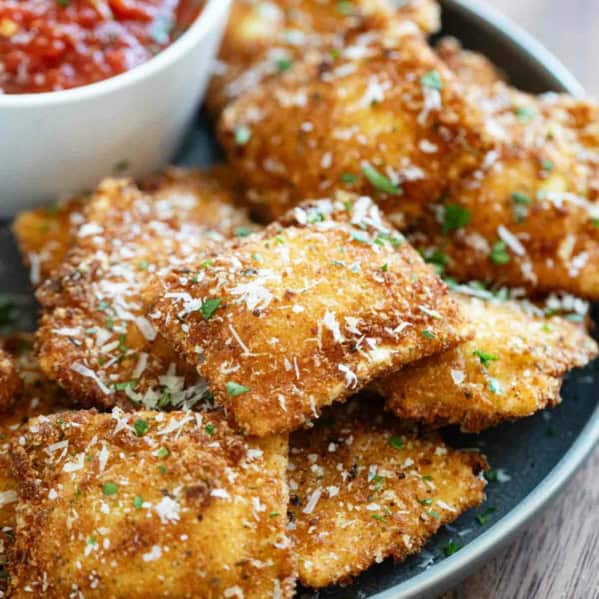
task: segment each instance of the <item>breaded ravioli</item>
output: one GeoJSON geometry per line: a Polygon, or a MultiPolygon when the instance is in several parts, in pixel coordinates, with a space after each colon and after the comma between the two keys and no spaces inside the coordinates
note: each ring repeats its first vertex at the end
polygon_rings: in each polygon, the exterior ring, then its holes
{"type": "Polygon", "coordinates": [[[7,412],[0,413],[0,591],[5,590],[6,576],[5,566],[7,554],[12,546],[15,523],[15,509],[17,498],[16,490],[17,482],[11,473],[9,455],[9,446],[11,441],[17,438],[28,418],[55,412],[65,408],[67,402],[64,392],[55,384],[47,380],[41,372],[32,351],[33,337],[28,334],[16,334],[3,340],[2,344],[14,363],[19,382],[19,390],[16,395],[13,407],[7,412]]]}
{"type": "Polygon", "coordinates": [[[219,135],[230,160],[246,186],[246,196],[256,214],[264,218],[274,218],[302,200],[323,197],[336,187],[373,196],[397,227],[404,228],[444,194],[447,188],[480,166],[487,151],[481,111],[464,100],[462,90],[452,73],[419,35],[373,32],[357,38],[334,55],[323,53],[244,95],[225,110],[220,122],[219,135]]]}
{"type": "Polygon", "coordinates": [[[57,202],[48,206],[20,213],[16,218],[13,224],[12,229],[18,244],[24,262],[30,269],[30,277],[32,285],[37,286],[47,278],[63,261],[69,248],[72,231],[82,220],[82,211],[85,201],[85,197],[76,197],[71,199],[57,202]]]}
{"type": "Polygon", "coordinates": [[[370,199],[340,192],[334,199],[303,204],[261,233],[231,242],[194,273],[172,273],[149,316],[168,341],[174,344],[206,379],[217,401],[223,405],[234,422],[245,431],[257,435],[292,430],[317,417],[322,407],[349,396],[380,375],[460,342],[463,320],[444,284],[390,225],[370,199]]]}
{"type": "Polygon", "coordinates": [[[203,252],[219,247],[228,236],[235,233],[246,234],[250,225],[245,213],[232,205],[226,182],[227,172],[219,170],[212,174],[174,169],[139,186],[127,179],[108,179],[102,182],[86,203],[81,223],[74,234],[65,262],[55,274],[38,289],[38,297],[43,307],[43,315],[37,336],[41,367],[50,378],[57,381],[84,406],[143,406],[147,408],[190,406],[201,398],[205,389],[194,371],[186,366],[158,334],[145,315],[141,297],[151,280],[174,267],[183,268],[194,266],[201,262],[203,252]]]}
{"type": "Polygon", "coordinates": [[[468,318],[474,335],[472,339],[434,358],[423,360],[376,383],[377,390],[387,399],[386,408],[401,418],[415,420],[435,425],[458,424],[464,432],[476,432],[504,421],[528,416],[539,410],[559,403],[562,379],[567,370],[584,365],[597,355],[597,345],[586,333],[582,327],[559,317],[547,317],[533,314],[514,302],[485,301],[475,298],[462,298],[457,301],[468,318]]]}
{"type": "Polygon", "coordinates": [[[483,501],[485,483],[480,473],[487,468],[483,456],[450,449],[436,435],[420,436],[399,421],[373,408],[372,400],[365,399],[360,409],[355,402],[330,411],[313,429],[294,433],[290,439],[289,483],[290,487],[290,528],[298,558],[299,576],[302,584],[317,588],[346,581],[389,556],[399,561],[419,551],[430,537],[441,527],[483,501]]]}
{"type": "Polygon", "coordinates": [[[21,388],[21,382],[17,370],[14,358],[0,347],[0,415],[10,409],[14,402],[17,394],[21,388]]]}
{"type": "Polygon", "coordinates": [[[513,287],[524,286],[532,293],[544,293],[560,290],[591,299],[599,299],[599,106],[590,100],[554,94],[534,96],[519,91],[499,81],[481,86],[480,59],[476,75],[458,66],[458,76],[464,79],[465,100],[483,112],[485,133],[492,141],[492,146],[479,168],[439,197],[413,226],[410,238],[420,249],[446,255],[446,271],[461,281],[477,278],[513,287]]]}
{"type": "Polygon", "coordinates": [[[435,31],[439,28],[439,6],[435,0],[409,0],[396,9],[389,0],[359,0],[342,4],[335,0],[236,0],[233,5],[221,47],[218,66],[210,85],[207,102],[211,112],[217,114],[230,102],[263,81],[289,69],[309,51],[327,49],[332,51],[343,45],[344,40],[359,33],[391,27],[408,27],[407,23],[413,23],[413,29],[419,28],[428,33],[435,31]]]}
{"type": "Polygon", "coordinates": [[[15,555],[11,562],[11,597],[31,597],[31,593],[58,599],[75,592],[85,597],[194,599],[292,597],[295,569],[286,532],[287,486],[285,476],[287,461],[287,439],[281,436],[250,440],[231,431],[220,413],[171,412],[165,413],[144,411],[126,415],[116,407],[110,415],[84,411],[34,419],[22,433],[23,442],[12,444],[12,463],[19,480],[15,555]]]}

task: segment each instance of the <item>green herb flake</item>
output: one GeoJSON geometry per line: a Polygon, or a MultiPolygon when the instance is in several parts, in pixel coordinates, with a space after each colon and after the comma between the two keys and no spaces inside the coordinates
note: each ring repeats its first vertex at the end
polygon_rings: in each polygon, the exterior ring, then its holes
{"type": "Polygon", "coordinates": [[[205,432],[209,435],[213,435],[215,431],[215,428],[213,424],[212,423],[208,423],[205,427],[205,432]]]}
{"type": "Polygon", "coordinates": [[[134,423],[134,429],[136,437],[143,437],[149,430],[149,425],[147,421],[143,419],[137,419],[134,423]]]}
{"type": "Polygon", "coordinates": [[[435,511],[434,510],[430,510],[426,512],[426,513],[433,518],[438,520],[439,518],[440,520],[440,515],[435,511]]]}
{"type": "Polygon", "coordinates": [[[287,57],[283,57],[276,60],[276,67],[279,72],[284,72],[290,69],[293,63],[292,59],[291,59],[287,57]]]}
{"type": "Polygon", "coordinates": [[[494,264],[499,265],[503,265],[507,264],[510,260],[510,256],[507,250],[506,245],[504,241],[498,241],[491,247],[490,259],[494,264]]]}
{"type": "Polygon", "coordinates": [[[422,337],[429,340],[435,339],[435,335],[434,332],[429,329],[423,329],[421,332],[422,337]]]}
{"type": "Polygon", "coordinates": [[[65,8],[69,5],[69,0],[56,0],[57,3],[60,7],[65,8]]]}
{"type": "Polygon", "coordinates": [[[504,392],[503,391],[501,384],[497,379],[493,378],[489,378],[489,389],[493,394],[500,395],[504,392]]]}
{"type": "Polygon", "coordinates": [[[87,544],[91,546],[95,546],[97,544],[97,540],[95,536],[88,537],[87,544]]]}
{"type": "Polygon", "coordinates": [[[203,301],[199,309],[205,321],[207,321],[211,318],[218,308],[222,301],[221,299],[217,298],[211,298],[203,301]]]}
{"type": "Polygon", "coordinates": [[[491,361],[499,361],[499,356],[491,353],[480,350],[474,350],[473,355],[477,356],[484,367],[488,367],[491,361]]]}
{"type": "Polygon", "coordinates": [[[280,514],[277,512],[272,512],[269,514],[269,518],[272,519],[278,517],[280,514]]]}
{"type": "Polygon", "coordinates": [[[362,172],[374,188],[384,193],[391,195],[401,195],[402,191],[401,187],[393,183],[391,180],[369,164],[364,164],[362,167],[362,172]]]}
{"type": "Polygon", "coordinates": [[[237,227],[235,231],[235,236],[241,238],[247,237],[251,235],[251,231],[249,228],[245,227],[237,227]]]}
{"type": "Polygon", "coordinates": [[[158,450],[157,454],[159,458],[164,459],[170,456],[170,452],[167,448],[163,447],[162,447],[158,450]]]}
{"type": "Polygon", "coordinates": [[[165,467],[164,464],[160,464],[158,468],[159,472],[163,475],[166,475],[167,471],[166,465],[165,467]]]}
{"type": "Polygon", "coordinates": [[[353,14],[354,10],[352,3],[348,0],[339,0],[336,6],[338,12],[345,16],[349,16],[349,15],[353,14]]]}
{"type": "Polygon", "coordinates": [[[552,161],[547,159],[543,159],[541,162],[541,166],[543,170],[547,172],[551,172],[553,170],[554,166],[553,162],[552,161]]]}
{"type": "Polygon", "coordinates": [[[114,384],[114,389],[118,391],[124,391],[129,388],[133,389],[136,385],[137,384],[137,380],[129,380],[131,381],[127,381],[119,382],[114,384]]]}
{"type": "Polygon", "coordinates": [[[376,520],[379,521],[384,521],[385,517],[384,515],[377,514],[373,514],[372,513],[371,518],[376,520]]]}
{"type": "Polygon", "coordinates": [[[488,522],[490,518],[497,510],[493,507],[490,507],[482,513],[478,515],[477,515],[476,519],[478,523],[481,527],[486,525],[488,522]]]}
{"type": "Polygon", "coordinates": [[[380,268],[381,271],[384,272],[388,272],[388,264],[384,263],[380,268]]]}
{"type": "Polygon", "coordinates": [[[433,89],[440,91],[443,89],[443,84],[441,76],[438,71],[432,70],[421,77],[420,81],[423,87],[433,89]]]}
{"type": "Polygon", "coordinates": [[[536,111],[532,107],[520,106],[515,109],[515,114],[518,120],[523,123],[527,123],[535,119],[537,115],[536,111]]]}
{"type": "Polygon", "coordinates": [[[403,437],[394,435],[393,435],[389,438],[388,443],[388,445],[395,449],[402,449],[404,445],[404,441],[403,437]]]}
{"type": "Polygon", "coordinates": [[[135,509],[141,509],[143,505],[143,498],[140,496],[138,495],[134,497],[133,501],[133,505],[135,509]]]}
{"type": "Polygon", "coordinates": [[[445,206],[442,225],[442,232],[446,234],[451,231],[460,229],[471,223],[471,211],[457,204],[449,204],[445,206]]]}
{"type": "Polygon", "coordinates": [[[107,482],[103,484],[102,490],[104,495],[107,496],[111,496],[115,495],[118,491],[118,488],[116,484],[112,482],[107,482]]]}
{"type": "Polygon", "coordinates": [[[434,501],[430,498],[426,498],[422,499],[418,499],[418,502],[422,505],[431,506],[433,502],[434,501]]]}
{"type": "Polygon", "coordinates": [[[357,182],[358,178],[356,175],[348,172],[347,172],[340,174],[340,179],[343,183],[351,185],[357,182]]]}
{"type": "Polygon", "coordinates": [[[462,548],[462,545],[452,540],[450,540],[444,548],[444,554],[448,557],[452,555],[458,551],[462,548]]]}
{"type": "Polygon", "coordinates": [[[231,381],[226,383],[226,388],[227,394],[232,397],[235,397],[241,395],[250,391],[250,388],[240,384],[236,382],[231,381]]]}
{"type": "Polygon", "coordinates": [[[593,218],[591,221],[593,227],[599,228],[599,218],[593,218]]]}
{"type": "Polygon", "coordinates": [[[245,145],[250,141],[251,135],[251,130],[247,126],[243,125],[238,125],[235,129],[235,143],[241,146],[245,145]]]}

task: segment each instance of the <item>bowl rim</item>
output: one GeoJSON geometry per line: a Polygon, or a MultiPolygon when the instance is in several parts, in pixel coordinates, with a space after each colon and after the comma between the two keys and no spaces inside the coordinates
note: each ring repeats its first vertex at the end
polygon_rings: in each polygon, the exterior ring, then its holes
{"type": "Polygon", "coordinates": [[[174,42],[147,61],[129,70],[100,81],[69,89],[36,93],[12,94],[0,94],[0,110],[4,109],[29,107],[40,108],[49,106],[73,104],[116,92],[135,85],[142,81],[173,65],[181,59],[213,29],[218,26],[219,20],[225,18],[229,10],[232,0],[207,0],[206,4],[189,28],[174,42]]]}
{"type": "MultiPolygon", "coordinates": [[[[371,599],[412,599],[433,597],[456,585],[496,553],[518,534],[558,494],[599,443],[599,403],[584,427],[570,447],[543,480],[509,512],[495,524],[458,552],[419,574],[384,591],[374,594],[371,599]]],[[[552,80],[556,91],[565,92],[577,97],[586,97],[583,87],[558,59],[526,31],[493,8],[476,0],[442,0],[442,5],[475,19],[492,34],[503,38],[529,57],[536,67],[552,80]]]]}

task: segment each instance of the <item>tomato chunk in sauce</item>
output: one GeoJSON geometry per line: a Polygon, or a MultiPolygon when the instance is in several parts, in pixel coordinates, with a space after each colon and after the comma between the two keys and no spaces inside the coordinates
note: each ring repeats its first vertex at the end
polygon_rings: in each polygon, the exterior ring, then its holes
{"type": "Polygon", "coordinates": [[[172,43],[195,19],[204,3],[200,0],[0,0],[0,93],[12,94],[44,92],[68,89],[99,81],[131,69],[146,61],[172,43]]]}

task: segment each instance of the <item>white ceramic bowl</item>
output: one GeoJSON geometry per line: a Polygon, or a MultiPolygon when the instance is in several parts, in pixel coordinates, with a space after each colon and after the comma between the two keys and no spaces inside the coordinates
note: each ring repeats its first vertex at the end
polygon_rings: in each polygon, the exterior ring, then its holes
{"type": "Polygon", "coordinates": [[[208,0],[201,13],[191,26],[178,40],[147,62],[127,72],[99,82],[70,90],[33,94],[0,94],[0,218],[8,217],[23,209],[76,192],[92,188],[101,178],[116,172],[137,176],[156,170],[173,158],[187,129],[195,115],[204,92],[230,8],[231,0],[208,0]]]}

